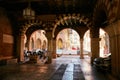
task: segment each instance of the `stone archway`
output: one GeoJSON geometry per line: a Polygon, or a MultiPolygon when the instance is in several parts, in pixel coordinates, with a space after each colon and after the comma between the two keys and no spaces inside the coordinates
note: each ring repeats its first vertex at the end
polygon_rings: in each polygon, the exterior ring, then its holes
{"type": "MultiPolygon", "coordinates": [[[[57,31],[56,29],[57,29],[57,27],[59,27],[59,26],[63,26],[67,28],[68,26],[71,26],[71,27],[68,28],[72,28],[74,29],[77,30],[77,29],[75,29],[75,26],[85,26],[89,28],[92,26],[92,21],[91,21],[87,18],[86,17],[79,14],[65,14],[60,16],[58,16],[58,19],[55,20],[55,23],[53,24],[54,25],[53,27],[54,27],[52,31],[52,35],[54,39],[54,37],[56,37],[56,31],[57,31]],[[74,25],[74,27],[72,27],[74,25]],[[79,24],[82,24],[82,25],[79,24]],[[71,25],[72,25],[72,26],[71,25]]],[[[79,32],[79,31],[78,32],[79,32]]]]}
{"type": "MultiPolygon", "coordinates": [[[[54,25],[54,27],[52,33],[52,37],[55,38],[56,38],[56,37],[60,30],[61,32],[62,29],[69,28],[73,29],[78,32],[79,35],[81,35],[80,44],[83,44],[83,36],[86,31],[87,30],[92,26],[92,22],[87,18],[79,14],[67,14],[69,15],[65,14],[64,15],[58,16],[58,20],[57,18],[56,21],[54,25]]],[[[79,46],[81,47],[80,50],[81,51],[80,58],[83,59],[84,58],[83,55],[83,45],[79,46]]]]}
{"type": "Polygon", "coordinates": [[[94,10],[94,17],[93,15],[94,19],[96,15],[97,16],[97,14],[96,14],[97,12],[100,13],[98,16],[101,16],[99,15],[102,13],[98,12],[101,8],[103,5],[104,7],[102,8],[106,10],[103,11],[106,13],[107,18],[105,22],[102,23],[106,23],[108,24],[103,26],[105,27],[101,26],[99,27],[103,28],[108,34],[110,39],[110,50],[112,55],[111,56],[111,62],[112,60],[111,64],[112,70],[111,70],[113,75],[115,76],[119,76],[120,70],[120,64],[119,66],[120,62],[120,58],[118,57],[120,57],[118,48],[119,46],[119,37],[118,37],[120,33],[119,33],[120,31],[117,30],[120,30],[119,27],[120,24],[118,23],[120,23],[118,19],[119,18],[118,13],[119,15],[119,5],[120,1],[118,0],[99,0],[94,10]]]}
{"type": "Polygon", "coordinates": [[[31,34],[36,30],[40,29],[44,29],[45,28],[45,24],[40,20],[34,19],[36,20],[29,20],[24,22],[21,26],[19,30],[20,35],[19,36],[20,40],[19,45],[20,43],[19,53],[20,61],[24,61],[24,53],[23,55],[24,46],[23,48],[24,42],[24,35],[26,35],[26,40],[27,38],[26,43],[26,48],[27,46],[29,50],[30,38],[31,34]],[[30,30],[32,31],[29,31],[30,30]]]}
{"type": "Polygon", "coordinates": [[[96,5],[93,13],[93,28],[92,26],[90,30],[91,34],[90,32],[91,40],[91,50],[92,54],[91,63],[93,63],[93,60],[97,57],[99,57],[99,44],[100,46],[99,42],[100,40],[99,33],[99,29],[102,28],[104,29],[109,23],[110,19],[109,18],[109,14],[110,10],[109,10],[111,6],[112,5],[110,5],[108,0],[104,1],[106,0],[99,0],[96,5]],[[106,6],[109,5],[109,8],[106,6]],[[95,44],[97,45],[94,45],[95,44]]]}
{"type": "MultiPolygon", "coordinates": [[[[107,32],[101,28],[100,27],[100,31],[99,38],[100,36],[99,47],[99,55],[100,57],[104,57],[108,55],[110,52],[110,48],[109,50],[110,46],[109,41],[109,36],[107,32]]],[[[90,30],[89,30],[85,33],[84,38],[84,50],[86,53],[86,54],[91,56],[92,55],[91,52],[91,43],[90,34],[90,30]]]]}
{"type": "Polygon", "coordinates": [[[59,54],[62,55],[60,54],[69,55],[67,54],[72,55],[79,55],[79,53],[78,53],[80,50],[80,37],[78,33],[74,30],[69,28],[68,28],[61,30],[58,34],[56,38],[56,47],[57,45],[56,49],[58,50],[56,52],[59,56],[59,54]]]}

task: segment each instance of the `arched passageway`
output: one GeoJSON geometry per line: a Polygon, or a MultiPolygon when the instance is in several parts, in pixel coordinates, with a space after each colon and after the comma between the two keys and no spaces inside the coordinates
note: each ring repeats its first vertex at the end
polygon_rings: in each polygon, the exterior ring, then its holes
{"type": "Polygon", "coordinates": [[[69,55],[76,54],[76,55],[81,53],[79,52],[80,50],[80,38],[77,32],[74,30],[70,28],[66,28],[66,29],[61,30],[57,36],[56,43],[56,47],[57,51],[56,49],[56,54],[71,54],[69,55]]]}
{"type": "MultiPolygon", "coordinates": [[[[24,47],[30,49],[36,48],[36,42],[37,41],[33,40],[31,44],[30,40],[30,37],[33,32],[40,29],[48,31],[47,32],[48,36],[47,38],[49,39],[47,44],[48,44],[47,48],[48,48],[50,53],[52,54],[51,58],[56,52],[56,37],[61,30],[65,28],[71,28],[78,32],[78,33],[81,37],[80,40],[80,44],[82,43],[84,44],[84,42],[83,36],[87,30],[90,30],[91,43],[91,47],[92,59],[93,61],[96,57],[103,56],[103,54],[101,55],[98,53],[109,53],[109,50],[112,54],[111,58],[112,60],[111,64],[112,66],[112,72],[115,76],[119,76],[120,70],[120,49],[119,51],[120,43],[120,19],[119,21],[120,15],[119,9],[120,5],[120,1],[118,0],[92,0],[86,3],[85,0],[84,1],[80,0],[70,0],[72,1],[64,0],[54,0],[40,1],[42,0],[31,1],[32,4],[31,7],[37,13],[35,16],[34,20],[25,20],[22,14],[23,9],[27,6],[27,1],[23,0],[22,2],[20,1],[15,1],[15,2],[7,0],[1,0],[0,11],[0,17],[1,15],[0,22],[1,22],[0,26],[0,43],[1,41],[0,48],[0,59],[4,60],[14,58],[21,59],[17,62],[25,60],[21,57],[23,57],[23,53],[24,47]],[[108,35],[106,35],[106,33],[101,36],[99,34],[99,29],[101,28],[106,31],[108,35]],[[109,42],[107,43],[105,42],[109,40],[108,39],[104,38],[109,36],[110,42],[110,48],[109,46],[108,48],[109,42]],[[26,35],[26,41],[24,44],[24,40],[25,36],[23,35],[26,35]],[[40,21],[42,20],[45,24],[44,24],[40,21]],[[39,5],[38,2],[42,2],[39,5]],[[81,1],[82,2],[84,3],[82,5],[81,1]],[[6,4],[7,5],[9,6],[7,8],[6,4]],[[86,8],[88,9],[84,9],[84,7],[86,8]],[[33,46],[29,45],[33,44],[33,46]]],[[[82,47],[84,47],[84,45],[83,45],[80,49],[81,53],[82,53],[82,47]]],[[[42,41],[41,42],[41,46],[43,46],[42,41]]],[[[83,54],[82,54],[80,54],[82,57],[83,59],[83,54]]]]}
{"type": "Polygon", "coordinates": [[[40,50],[45,49],[46,49],[47,43],[47,39],[45,35],[43,34],[44,30],[38,30],[34,31],[32,34],[28,34],[31,36],[27,36],[27,40],[26,43],[29,51],[30,50],[31,51],[35,49],[42,49],[40,50]],[[31,42],[28,42],[29,41],[31,42]]]}
{"type": "Polygon", "coordinates": [[[106,32],[102,29],[100,29],[100,39],[101,39],[99,43],[100,43],[100,55],[99,53],[100,57],[104,57],[108,55],[109,53],[110,55],[110,42],[109,44],[110,40],[109,42],[109,36],[107,32],[106,32]]]}
{"type": "MultiPolygon", "coordinates": [[[[80,50],[78,51],[81,59],[85,58],[83,56],[83,37],[84,33],[88,30],[91,25],[91,23],[88,18],[86,18],[83,16],[79,14],[69,14],[67,15],[66,13],[65,15],[59,16],[58,19],[57,19],[53,29],[52,35],[54,36],[52,37],[56,39],[57,36],[60,31],[67,28],[70,28],[76,31],[80,37],[80,39],[76,41],[78,41],[79,42],[77,46],[77,50],[78,49],[80,50]]],[[[68,47],[72,48],[71,47],[74,49],[75,49],[74,46],[69,47],[71,46],[68,47]]],[[[74,41],[76,40],[75,38],[74,41]]],[[[69,43],[69,40],[68,41],[69,43]]]]}
{"type": "Polygon", "coordinates": [[[26,37],[24,41],[26,42],[23,42],[26,44],[27,42],[27,46],[28,50],[25,48],[27,50],[23,50],[25,51],[24,54],[24,61],[26,62],[30,62],[30,63],[39,61],[40,62],[42,63],[43,62],[41,61],[46,62],[47,59],[46,59],[48,55],[47,54],[46,49],[47,51],[47,39],[44,33],[46,31],[42,30],[40,30],[40,29],[35,31],[31,34],[28,34],[31,36],[26,36],[27,38],[27,41],[30,41],[28,42],[25,41],[26,39],[26,37]]]}
{"type": "Polygon", "coordinates": [[[91,58],[91,41],[90,34],[90,30],[87,30],[84,35],[83,42],[83,50],[85,55],[89,55],[91,58]]]}
{"type": "MultiPolygon", "coordinates": [[[[110,46],[109,39],[109,34],[108,36],[107,32],[105,32],[101,27],[99,30],[99,39],[100,37],[99,46],[99,55],[100,57],[104,57],[108,55],[110,52],[110,48],[109,50],[110,46]]],[[[91,51],[91,41],[90,34],[90,30],[86,31],[86,32],[84,36],[84,44],[83,42],[84,47],[83,50],[84,48],[84,53],[90,56],[92,56],[91,51]]]]}

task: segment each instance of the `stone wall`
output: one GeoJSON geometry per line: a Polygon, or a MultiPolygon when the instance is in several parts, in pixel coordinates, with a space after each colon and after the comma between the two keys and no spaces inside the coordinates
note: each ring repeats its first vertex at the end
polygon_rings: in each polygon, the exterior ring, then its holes
{"type": "Polygon", "coordinates": [[[0,58],[1,60],[4,56],[4,58],[7,57],[5,58],[13,56],[13,51],[14,39],[12,31],[12,27],[9,19],[8,18],[6,13],[4,9],[2,8],[0,8],[0,58]]]}
{"type": "Polygon", "coordinates": [[[120,46],[120,20],[119,20],[115,22],[106,27],[105,29],[108,33],[110,38],[110,51],[112,55],[112,71],[113,75],[114,75],[118,77],[120,73],[120,48],[119,50],[120,46]]]}

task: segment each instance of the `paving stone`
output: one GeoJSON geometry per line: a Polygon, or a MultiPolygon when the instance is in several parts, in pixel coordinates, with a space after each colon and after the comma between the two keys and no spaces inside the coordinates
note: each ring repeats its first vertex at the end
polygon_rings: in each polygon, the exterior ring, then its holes
{"type": "Polygon", "coordinates": [[[56,59],[53,59],[53,63],[51,64],[46,64],[42,65],[38,63],[36,64],[28,64],[26,63],[22,64],[8,65],[4,66],[0,66],[0,80],[48,80],[53,76],[56,71],[56,74],[57,74],[55,78],[55,80],[110,80],[107,75],[109,75],[109,73],[105,73],[96,71],[96,69],[92,66],[90,64],[90,60],[89,58],[81,59],[80,60],[79,56],[67,55],[69,56],[63,55],[65,56],[62,56],[56,59]],[[64,65],[61,67],[60,67],[62,64],[67,64],[66,68],[64,70],[64,65]],[[59,67],[61,70],[59,71],[59,67]],[[58,69],[58,71],[57,73],[56,70],[57,71],[58,69]],[[80,75],[81,74],[83,75],[80,75]]]}

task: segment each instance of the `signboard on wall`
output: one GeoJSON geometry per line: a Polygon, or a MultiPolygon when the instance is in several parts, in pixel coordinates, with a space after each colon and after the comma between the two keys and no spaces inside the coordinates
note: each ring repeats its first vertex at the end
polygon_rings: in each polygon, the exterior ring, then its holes
{"type": "Polygon", "coordinates": [[[12,44],[13,42],[13,36],[8,34],[3,34],[3,43],[7,43],[12,44]]]}

